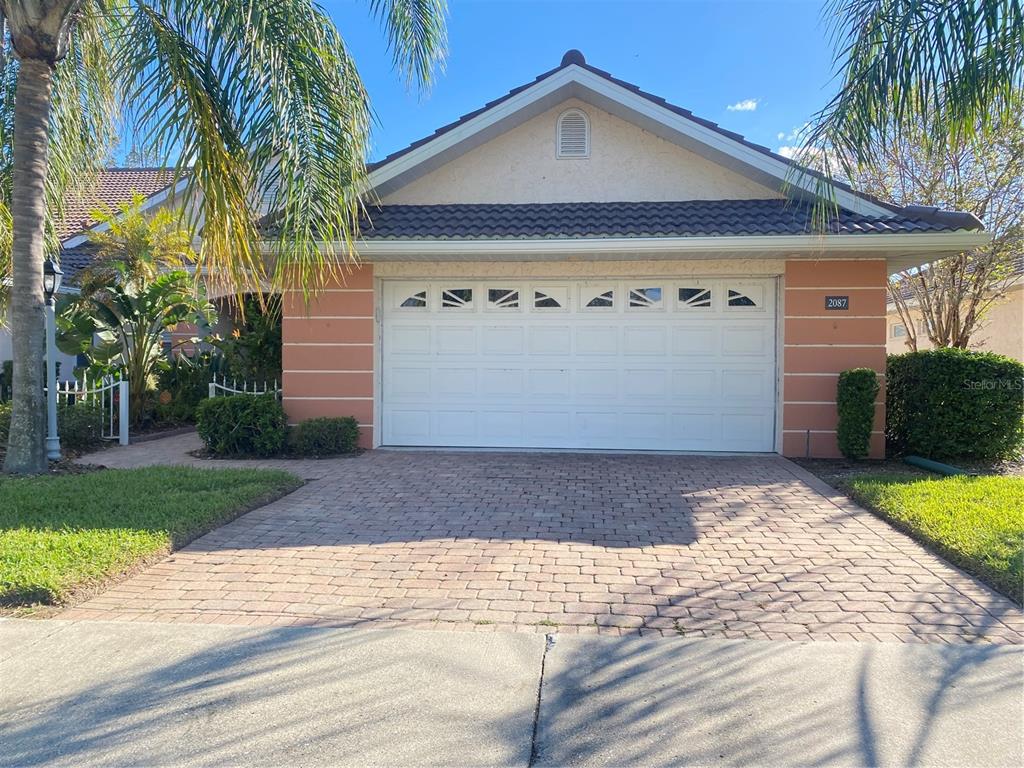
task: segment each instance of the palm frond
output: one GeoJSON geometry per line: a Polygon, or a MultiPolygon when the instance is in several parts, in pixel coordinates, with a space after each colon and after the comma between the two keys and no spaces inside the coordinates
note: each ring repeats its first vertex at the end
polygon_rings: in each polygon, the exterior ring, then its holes
{"type": "Polygon", "coordinates": [[[900,139],[906,126],[916,122],[924,126],[930,142],[940,146],[990,131],[995,122],[1015,117],[1016,94],[1024,84],[1024,8],[1019,0],[832,0],[827,7],[837,52],[841,90],[816,117],[806,140],[806,146],[831,148],[832,163],[848,175],[873,160],[872,148],[880,137],[900,139]]]}
{"type": "Polygon", "coordinates": [[[447,43],[445,19],[447,12],[447,0],[372,0],[371,8],[384,25],[389,47],[392,53],[394,65],[407,79],[426,86],[431,82],[434,70],[443,63],[447,43]]]}

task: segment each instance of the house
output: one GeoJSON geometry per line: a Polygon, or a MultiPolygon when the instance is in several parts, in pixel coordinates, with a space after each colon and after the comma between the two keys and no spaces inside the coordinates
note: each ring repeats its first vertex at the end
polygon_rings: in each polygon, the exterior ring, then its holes
{"type": "MultiPolygon", "coordinates": [[[[291,422],[322,416],[357,416],[363,445],[775,452],[790,456],[836,456],[836,377],[847,368],[867,366],[884,375],[886,351],[886,275],[974,247],[988,239],[971,214],[918,207],[901,208],[835,185],[839,213],[824,234],[810,226],[810,202],[816,178],[796,172],[792,162],[588,64],[580,51],[568,51],[559,66],[373,165],[369,177],[375,202],[358,244],[359,263],[306,304],[299,289],[284,295],[283,401],[291,422]]],[[[884,394],[879,394],[870,455],[884,456],[884,394]]]]}
{"type": "MultiPolygon", "coordinates": [[[[1013,264],[1013,276],[1006,289],[1005,296],[988,310],[980,326],[971,339],[971,348],[980,351],[990,351],[1024,361],[1024,257],[1018,257],[1013,264]]],[[[900,354],[909,351],[907,329],[893,302],[889,301],[887,305],[887,350],[889,354],[900,354]]],[[[916,328],[918,349],[923,350],[932,348],[921,313],[911,305],[910,309],[916,328]]]]}

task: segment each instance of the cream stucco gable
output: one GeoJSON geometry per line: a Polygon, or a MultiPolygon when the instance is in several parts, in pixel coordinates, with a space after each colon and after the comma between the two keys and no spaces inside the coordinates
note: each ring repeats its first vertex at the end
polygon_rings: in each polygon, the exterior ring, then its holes
{"type": "Polygon", "coordinates": [[[564,101],[382,197],[383,204],[516,203],[585,202],[780,198],[780,193],[584,101],[575,98],[564,101]],[[556,128],[558,118],[566,109],[583,109],[590,122],[590,156],[557,159],[556,128]]]}

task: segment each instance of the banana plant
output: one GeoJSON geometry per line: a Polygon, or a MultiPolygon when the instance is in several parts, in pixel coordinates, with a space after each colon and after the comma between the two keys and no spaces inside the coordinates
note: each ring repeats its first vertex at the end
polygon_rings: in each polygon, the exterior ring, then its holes
{"type": "Polygon", "coordinates": [[[58,306],[58,345],[66,354],[84,354],[94,369],[120,369],[128,379],[130,400],[129,413],[133,426],[137,426],[145,420],[148,393],[155,383],[155,375],[166,360],[165,335],[181,323],[188,323],[197,327],[195,336],[178,342],[177,346],[198,342],[211,335],[211,327],[216,318],[214,307],[201,291],[197,292],[189,274],[182,270],[161,274],[148,282],[112,281],[106,286],[87,295],[64,299],[58,306]]]}

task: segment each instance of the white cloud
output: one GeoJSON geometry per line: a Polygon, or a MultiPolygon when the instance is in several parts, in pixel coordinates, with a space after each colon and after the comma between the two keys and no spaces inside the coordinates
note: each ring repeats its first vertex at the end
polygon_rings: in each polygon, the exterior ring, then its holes
{"type": "Polygon", "coordinates": [[[777,140],[782,141],[786,136],[785,132],[779,132],[777,135],[777,140]]]}
{"type": "Polygon", "coordinates": [[[776,153],[790,159],[795,157],[800,150],[800,147],[796,146],[788,146],[784,145],[777,148],[776,153]]]}
{"type": "Polygon", "coordinates": [[[746,99],[725,107],[729,111],[754,111],[758,108],[759,99],[746,99]]]}

